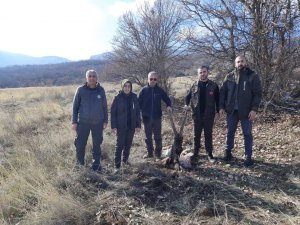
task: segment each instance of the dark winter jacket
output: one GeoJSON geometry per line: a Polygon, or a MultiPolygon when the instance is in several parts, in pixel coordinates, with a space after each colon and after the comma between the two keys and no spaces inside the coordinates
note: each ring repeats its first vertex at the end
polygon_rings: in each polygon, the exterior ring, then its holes
{"type": "Polygon", "coordinates": [[[258,75],[255,72],[248,68],[246,68],[238,75],[237,69],[227,75],[222,86],[220,90],[220,108],[225,110],[229,114],[233,113],[235,109],[235,101],[237,97],[238,114],[241,119],[247,119],[249,114],[251,110],[257,111],[262,97],[262,89],[260,79],[258,75]]]}
{"type": "Polygon", "coordinates": [[[135,129],[136,128],[141,128],[141,124],[140,111],[139,103],[137,97],[137,95],[131,92],[128,97],[124,92],[120,92],[114,99],[111,108],[111,128],[113,129],[117,128],[119,130],[126,130],[129,128],[135,129]],[[130,115],[128,115],[127,105],[127,101],[130,101],[131,109],[130,111],[130,115]],[[128,123],[126,122],[129,120],[131,124],[128,128],[128,123]],[[130,118],[127,117],[130,116],[130,118]]]}
{"type": "Polygon", "coordinates": [[[166,104],[167,106],[171,107],[171,100],[163,89],[156,85],[155,87],[151,87],[148,85],[144,87],[143,87],[139,94],[139,103],[142,113],[143,118],[151,118],[158,119],[162,117],[161,103],[162,99],[166,104]]]}
{"type": "Polygon", "coordinates": [[[100,122],[107,123],[108,121],[107,102],[106,98],[105,91],[101,85],[98,82],[95,88],[91,88],[87,86],[87,84],[79,87],[76,92],[74,98],[73,102],[73,106],[72,123],[84,122],[85,123],[95,124],[100,122]]]}
{"type": "MultiPolygon", "coordinates": [[[[214,82],[210,80],[209,79],[206,85],[205,102],[204,112],[203,113],[204,117],[208,117],[212,118],[214,117],[216,112],[219,112],[219,89],[218,85],[214,82]]],[[[199,118],[200,114],[200,98],[199,100],[200,94],[200,88],[199,81],[195,82],[189,92],[185,98],[185,104],[188,105],[191,103],[191,107],[193,111],[193,115],[194,119],[199,118]]]]}

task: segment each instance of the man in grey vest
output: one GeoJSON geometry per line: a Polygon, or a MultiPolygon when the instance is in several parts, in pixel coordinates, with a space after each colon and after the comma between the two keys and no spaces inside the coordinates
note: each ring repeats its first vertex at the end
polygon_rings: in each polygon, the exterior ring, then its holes
{"type": "Polygon", "coordinates": [[[101,146],[103,139],[103,131],[107,126],[108,121],[107,102],[105,92],[103,88],[97,81],[97,74],[95,70],[88,70],[86,73],[86,83],[78,88],[75,94],[73,102],[72,126],[75,131],[77,135],[74,143],[76,147],[76,151],[77,161],[80,165],[84,165],[85,161],[85,149],[89,134],[91,131],[92,137],[93,146],[92,150],[93,154],[93,158],[92,169],[97,172],[101,171],[101,162],[100,164],[101,156],[101,146]]]}
{"type": "Polygon", "coordinates": [[[208,78],[209,70],[207,66],[201,66],[198,71],[199,80],[194,84],[189,92],[185,98],[185,110],[191,102],[192,113],[193,111],[194,129],[194,153],[191,159],[193,164],[194,164],[198,161],[200,145],[200,142],[202,130],[204,130],[205,143],[205,147],[208,157],[209,162],[214,163],[215,161],[213,154],[212,134],[215,115],[217,113],[219,113],[219,88],[217,84],[209,79],[208,78]]]}

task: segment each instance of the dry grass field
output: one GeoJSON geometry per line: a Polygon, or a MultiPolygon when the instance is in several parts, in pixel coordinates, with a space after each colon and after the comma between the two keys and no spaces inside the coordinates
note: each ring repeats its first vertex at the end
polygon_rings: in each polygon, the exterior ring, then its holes
{"type": "MultiPolygon", "coordinates": [[[[214,164],[207,163],[203,148],[199,166],[191,171],[179,171],[162,168],[157,162],[141,159],[145,153],[144,132],[136,133],[130,158],[132,166],[123,168],[120,174],[114,175],[113,169],[115,137],[108,127],[105,131],[102,158],[103,172],[100,174],[90,171],[88,167],[91,160],[91,146],[90,139],[87,147],[86,166],[75,171],[75,149],[73,143],[75,135],[71,128],[70,120],[72,100],[76,87],[72,86],[56,87],[5,89],[0,90],[0,224],[53,224],[79,225],[90,224],[116,224],[120,225],[131,224],[184,224],[188,225],[205,224],[253,224],[257,225],[268,224],[300,224],[300,159],[299,155],[300,145],[300,115],[272,113],[265,115],[260,114],[254,125],[254,151],[255,165],[251,168],[243,168],[243,140],[240,128],[237,132],[234,154],[236,160],[230,165],[223,164],[222,159],[226,128],[223,117],[216,120],[214,132],[214,152],[218,162],[214,164]]],[[[174,115],[178,122],[182,112],[182,97],[192,80],[176,80],[172,86],[176,97],[174,115]]],[[[163,129],[163,140],[164,150],[171,146],[173,136],[168,120],[164,114],[163,129]]],[[[184,148],[191,149],[193,145],[193,127],[190,114],[184,133],[184,148]]],[[[110,105],[113,96],[117,93],[119,85],[104,83],[110,105]]]]}

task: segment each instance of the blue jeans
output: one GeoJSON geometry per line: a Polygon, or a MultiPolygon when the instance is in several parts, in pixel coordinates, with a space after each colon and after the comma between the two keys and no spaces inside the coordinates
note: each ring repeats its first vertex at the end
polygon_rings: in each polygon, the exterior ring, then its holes
{"type": "Polygon", "coordinates": [[[237,127],[239,121],[241,121],[241,125],[243,133],[244,139],[245,151],[245,155],[248,157],[252,157],[253,135],[252,137],[252,121],[248,119],[246,119],[240,120],[238,116],[238,111],[233,111],[235,112],[231,114],[227,114],[227,123],[228,129],[227,133],[226,146],[226,150],[230,153],[234,146],[234,138],[237,127]]]}

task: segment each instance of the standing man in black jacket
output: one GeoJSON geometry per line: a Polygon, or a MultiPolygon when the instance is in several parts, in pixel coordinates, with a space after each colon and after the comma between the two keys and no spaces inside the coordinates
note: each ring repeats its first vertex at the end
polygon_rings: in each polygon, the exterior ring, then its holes
{"type": "Polygon", "coordinates": [[[165,91],[157,85],[158,81],[158,76],[157,72],[153,71],[148,74],[148,85],[142,88],[139,94],[139,102],[142,113],[142,115],[146,137],[145,141],[147,148],[147,153],[143,158],[153,158],[153,151],[157,159],[161,158],[162,150],[162,140],[161,135],[162,119],[161,121],[162,114],[161,105],[161,101],[164,101],[167,106],[167,110],[171,112],[172,111],[171,106],[171,101],[165,91]],[[154,135],[155,145],[155,152],[153,147],[152,134],[154,135]]]}
{"type": "Polygon", "coordinates": [[[232,157],[232,150],[234,146],[234,138],[238,123],[240,120],[244,138],[245,152],[245,158],[244,165],[247,167],[253,165],[252,154],[253,139],[252,132],[252,123],[256,117],[256,115],[262,96],[262,90],[259,76],[247,66],[246,59],[242,56],[238,56],[235,60],[235,70],[227,75],[220,90],[220,113],[227,112],[227,127],[228,127],[226,143],[226,148],[224,156],[224,160],[227,162],[231,161],[232,157]]]}
{"type": "Polygon", "coordinates": [[[207,66],[201,66],[198,70],[199,81],[194,84],[189,92],[185,98],[185,108],[186,110],[191,101],[191,107],[193,112],[194,128],[194,153],[191,159],[194,164],[198,161],[202,130],[204,130],[205,142],[205,148],[208,156],[208,160],[212,163],[216,162],[212,153],[213,151],[212,136],[215,114],[219,112],[219,89],[218,85],[214,82],[208,79],[209,69],[207,66]]]}
{"type": "Polygon", "coordinates": [[[135,131],[139,131],[141,127],[140,109],[138,99],[136,94],[132,92],[132,82],[127,79],[123,80],[121,85],[122,89],[119,93],[114,99],[111,108],[111,127],[113,132],[117,134],[117,142],[115,148],[115,172],[117,173],[121,167],[121,163],[122,151],[123,153],[123,165],[129,165],[128,159],[129,159],[130,150],[132,143],[135,131]]]}
{"type": "Polygon", "coordinates": [[[97,81],[97,74],[95,70],[88,70],[86,73],[86,83],[78,88],[75,94],[73,102],[72,126],[75,131],[77,135],[74,143],[76,147],[76,152],[77,160],[80,165],[84,165],[85,161],[85,149],[88,137],[91,130],[93,146],[92,150],[93,154],[93,158],[92,169],[95,171],[101,171],[101,166],[100,162],[101,156],[101,150],[100,146],[103,140],[103,129],[105,129],[107,125],[108,121],[107,102],[105,92],[103,88],[97,81]]]}

